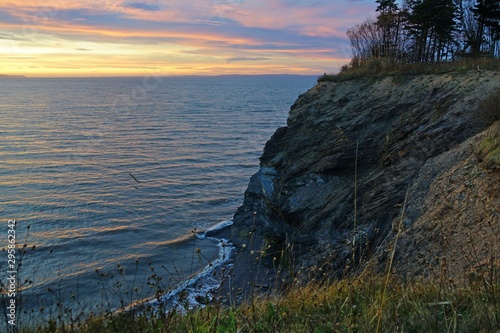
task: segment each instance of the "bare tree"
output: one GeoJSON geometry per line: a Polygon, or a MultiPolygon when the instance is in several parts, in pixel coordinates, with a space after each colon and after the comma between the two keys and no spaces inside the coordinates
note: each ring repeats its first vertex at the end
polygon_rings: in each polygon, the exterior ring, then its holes
{"type": "Polygon", "coordinates": [[[381,29],[377,22],[371,19],[367,19],[366,21],[348,30],[347,35],[351,43],[352,53],[353,51],[352,67],[357,67],[362,65],[372,58],[380,57],[382,53],[384,36],[383,29],[381,29]]]}

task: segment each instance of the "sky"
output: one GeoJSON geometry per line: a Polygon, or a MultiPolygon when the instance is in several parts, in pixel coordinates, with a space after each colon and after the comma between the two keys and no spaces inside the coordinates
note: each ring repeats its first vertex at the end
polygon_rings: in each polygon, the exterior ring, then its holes
{"type": "Polygon", "coordinates": [[[369,17],[375,17],[375,0],[138,0],[0,0],[0,74],[23,75],[30,77],[61,77],[163,75],[275,74],[301,74],[314,75],[337,72],[340,66],[350,61],[350,47],[345,31],[369,17]]]}

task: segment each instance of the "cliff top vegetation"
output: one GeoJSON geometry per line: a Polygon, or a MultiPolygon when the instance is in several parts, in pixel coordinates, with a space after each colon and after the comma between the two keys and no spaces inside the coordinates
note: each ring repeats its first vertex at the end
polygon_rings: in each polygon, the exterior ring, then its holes
{"type": "Polygon", "coordinates": [[[400,6],[397,0],[377,0],[378,5],[377,9],[378,15],[375,19],[369,19],[347,31],[351,46],[352,58],[350,63],[342,67],[339,75],[325,75],[319,79],[339,81],[366,75],[434,74],[472,69],[499,69],[500,45],[500,3],[495,0],[404,0],[400,6]]]}

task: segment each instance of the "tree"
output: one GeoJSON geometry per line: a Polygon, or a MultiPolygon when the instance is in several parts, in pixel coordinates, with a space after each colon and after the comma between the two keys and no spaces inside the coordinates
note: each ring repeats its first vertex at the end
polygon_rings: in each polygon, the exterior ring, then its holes
{"type": "Polygon", "coordinates": [[[377,11],[384,12],[394,12],[398,10],[398,5],[396,0],[376,0],[376,3],[378,3],[377,11]]]}
{"type": "Polygon", "coordinates": [[[456,28],[457,28],[454,40],[457,50],[457,54],[460,56],[467,56],[473,54],[474,49],[476,44],[477,34],[477,21],[471,9],[472,9],[476,2],[476,0],[455,0],[455,4],[457,8],[457,23],[456,28]]]}
{"type": "Polygon", "coordinates": [[[433,17],[435,21],[433,23],[434,34],[433,49],[434,61],[449,60],[449,52],[453,53],[453,48],[452,43],[454,40],[453,33],[456,29],[457,8],[455,6],[453,0],[444,0],[438,1],[434,0],[433,2],[435,5],[433,12],[433,17]]]}
{"type": "Polygon", "coordinates": [[[377,24],[382,30],[383,37],[381,51],[381,55],[386,57],[393,58],[396,56],[399,42],[399,36],[401,28],[401,19],[399,8],[396,0],[377,0],[378,6],[376,11],[380,13],[377,18],[377,24]]]}
{"type": "Polygon", "coordinates": [[[475,6],[471,10],[477,19],[477,33],[474,48],[474,54],[479,55],[482,51],[482,45],[486,46],[488,52],[495,54],[495,49],[498,43],[500,32],[500,2],[497,0],[478,0],[475,6]]]}
{"type": "Polygon", "coordinates": [[[375,20],[368,20],[347,31],[353,52],[352,68],[362,65],[371,58],[384,58],[383,62],[393,62],[406,63],[410,62],[429,63],[454,60],[458,57],[473,56],[484,54],[500,57],[500,0],[404,0],[400,8],[398,0],[376,0],[378,16],[375,20]]]}
{"type": "Polygon", "coordinates": [[[448,59],[452,51],[453,33],[456,27],[457,8],[452,0],[408,0],[406,3],[410,11],[409,18],[409,33],[414,42],[413,47],[414,61],[422,63],[439,61],[448,59]]]}
{"type": "Polygon", "coordinates": [[[347,35],[351,43],[351,47],[353,54],[351,66],[355,68],[367,62],[371,58],[376,57],[380,57],[380,47],[383,43],[383,33],[377,23],[371,19],[367,19],[366,21],[348,30],[347,31],[347,35]]]}

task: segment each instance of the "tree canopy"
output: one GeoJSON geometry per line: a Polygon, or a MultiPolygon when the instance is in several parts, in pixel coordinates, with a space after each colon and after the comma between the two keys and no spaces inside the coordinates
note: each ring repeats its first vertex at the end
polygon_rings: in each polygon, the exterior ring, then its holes
{"type": "Polygon", "coordinates": [[[372,58],[382,58],[388,61],[398,63],[431,63],[449,61],[465,57],[500,57],[500,0],[405,0],[400,7],[397,0],[376,0],[377,6],[377,19],[370,19],[348,30],[347,34],[351,42],[353,57],[352,65],[357,66],[372,58]]]}

